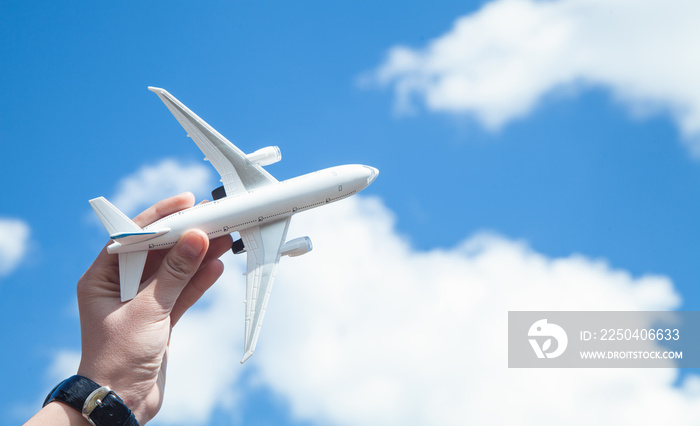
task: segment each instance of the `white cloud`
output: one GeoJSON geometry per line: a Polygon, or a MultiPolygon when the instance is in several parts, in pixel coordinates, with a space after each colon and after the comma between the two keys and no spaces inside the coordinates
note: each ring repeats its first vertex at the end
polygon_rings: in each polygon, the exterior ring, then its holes
{"type": "Polygon", "coordinates": [[[58,383],[66,378],[76,374],[80,363],[80,352],[68,349],[60,349],[54,355],[53,360],[47,374],[49,383],[58,383]]]}
{"type": "Polygon", "coordinates": [[[24,221],[17,219],[0,218],[0,277],[9,274],[17,267],[24,257],[28,249],[30,232],[30,227],[24,221]]]}
{"type": "Polygon", "coordinates": [[[210,292],[204,306],[186,316],[173,335],[166,402],[157,422],[167,424],[203,424],[216,407],[235,413],[250,386],[267,386],[288,403],[293,417],[321,424],[352,425],[419,424],[632,424],[691,424],[700,414],[700,381],[694,379],[674,388],[675,369],[529,370],[507,369],[507,310],[664,310],[677,308],[681,300],[668,279],[660,276],[633,277],[625,271],[579,255],[553,259],[532,250],[524,243],[485,233],[469,238],[455,248],[419,252],[393,230],[393,215],[378,199],[356,197],[295,217],[289,238],[308,234],[314,242],[314,251],[297,259],[283,258],[256,354],[243,367],[238,364],[242,352],[244,257],[227,256],[227,274],[210,292]]]}
{"type": "MultiPolygon", "coordinates": [[[[391,48],[385,61],[369,79],[394,86],[398,109],[411,110],[414,98],[420,98],[429,110],[473,114],[486,128],[497,129],[512,120],[529,114],[546,95],[557,89],[581,85],[606,87],[635,114],[662,110],[670,113],[684,135],[690,139],[700,140],[700,84],[696,83],[700,70],[700,57],[695,52],[694,42],[700,35],[696,17],[700,15],[700,3],[693,0],[671,0],[662,2],[651,0],[567,0],[545,1],[523,0],[498,0],[487,4],[478,11],[458,19],[450,31],[433,40],[422,48],[398,46],[391,48]]],[[[700,154],[700,144],[696,144],[695,151],[700,154]]]]}
{"type": "MultiPolygon", "coordinates": [[[[230,413],[234,423],[251,387],[264,385],[287,403],[293,417],[319,424],[351,425],[400,424],[594,424],[599,423],[690,424],[700,416],[700,380],[693,377],[676,388],[677,369],[528,370],[507,369],[507,310],[665,310],[677,308],[681,300],[669,279],[662,276],[634,277],[601,261],[578,255],[554,259],[530,249],[525,243],[486,233],[470,237],[454,248],[419,251],[394,230],[394,215],[376,198],[356,197],[294,217],[288,239],[309,234],[316,249],[303,257],[282,259],[256,354],[241,367],[242,345],[245,256],[225,255],[225,275],[195,308],[184,317],[173,332],[165,404],[153,424],[185,425],[206,424],[216,410],[230,413]]],[[[67,367],[76,356],[64,351],[53,365],[67,367]]]]}
{"type": "Polygon", "coordinates": [[[113,204],[130,216],[160,200],[187,191],[192,192],[200,196],[207,196],[213,188],[211,169],[207,164],[183,164],[171,159],[165,159],[156,164],[144,166],[134,173],[124,178],[119,182],[116,195],[112,199],[113,204]]]}

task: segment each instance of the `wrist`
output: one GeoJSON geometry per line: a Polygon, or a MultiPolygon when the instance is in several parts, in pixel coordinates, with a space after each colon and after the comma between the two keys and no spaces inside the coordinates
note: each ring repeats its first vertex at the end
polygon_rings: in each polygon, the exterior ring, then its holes
{"type": "Polygon", "coordinates": [[[49,393],[44,403],[44,407],[51,411],[55,411],[59,405],[69,410],[71,422],[67,424],[87,424],[83,422],[75,423],[77,414],[88,423],[95,426],[140,426],[131,410],[127,407],[119,396],[107,386],[103,386],[83,376],[75,375],[61,382],[49,393]]]}
{"type": "Polygon", "coordinates": [[[125,378],[123,372],[120,373],[109,371],[109,368],[102,368],[100,372],[96,369],[83,368],[82,363],[76,374],[87,378],[103,386],[109,387],[112,391],[118,395],[123,402],[134,414],[140,424],[145,424],[150,418],[146,419],[143,414],[141,405],[142,399],[137,396],[137,392],[138,384],[133,383],[131,379],[125,378]]]}

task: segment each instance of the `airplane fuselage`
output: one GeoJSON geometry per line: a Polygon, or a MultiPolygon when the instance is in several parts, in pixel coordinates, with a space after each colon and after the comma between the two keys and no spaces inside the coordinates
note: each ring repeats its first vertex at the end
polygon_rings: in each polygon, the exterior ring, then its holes
{"type": "Polygon", "coordinates": [[[173,246],[187,230],[195,228],[202,230],[212,239],[234,232],[287,218],[296,213],[334,202],[352,195],[367,187],[376,177],[378,173],[373,167],[358,165],[344,165],[321,170],[199,205],[177,212],[143,228],[144,231],[158,231],[169,230],[150,239],[131,244],[123,244],[115,242],[108,246],[108,253],[120,253],[136,251],[165,249],[173,246]]]}

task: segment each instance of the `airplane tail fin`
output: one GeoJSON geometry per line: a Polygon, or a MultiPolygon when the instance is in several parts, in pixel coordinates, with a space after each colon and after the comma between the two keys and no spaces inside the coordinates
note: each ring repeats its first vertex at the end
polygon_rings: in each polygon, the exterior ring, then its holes
{"type": "MultiPolygon", "coordinates": [[[[164,230],[156,232],[144,231],[123,213],[103,197],[90,200],[90,204],[102,223],[110,234],[110,238],[125,244],[133,243],[161,235],[169,230],[164,230]]],[[[130,252],[119,253],[120,293],[122,302],[132,299],[137,294],[148,251],[142,250],[130,252]]]]}
{"type": "Polygon", "coordinates": [[[122,212],[103,197],[99,197],[89,201],[93,209],[102,223],[108,231],[110,236],[122,234],[128,232],[138,232],[142,229],[137,225],[122,212]]]}
{"type": "Polygon", "coordinates": [[[103,197],[90,200],[90,203],[99,218],[110,234],[110,238],[124,246],[145,241],[162,235],[170,231],[170,228],[165,228],[154,230],[144,231],[123,213],[103,197]]]}

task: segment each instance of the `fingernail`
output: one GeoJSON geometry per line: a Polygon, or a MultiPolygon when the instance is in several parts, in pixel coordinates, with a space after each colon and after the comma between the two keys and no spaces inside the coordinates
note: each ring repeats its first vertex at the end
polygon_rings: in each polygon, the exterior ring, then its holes
{"type": "Polygon", "coordinates": [[[190,231],[185,234],[182,241],[181,248],[184,255],[191,258],[196,258],[200,256],[204,250],[205,244],[203,238],[199,233],[190,231]]]}

